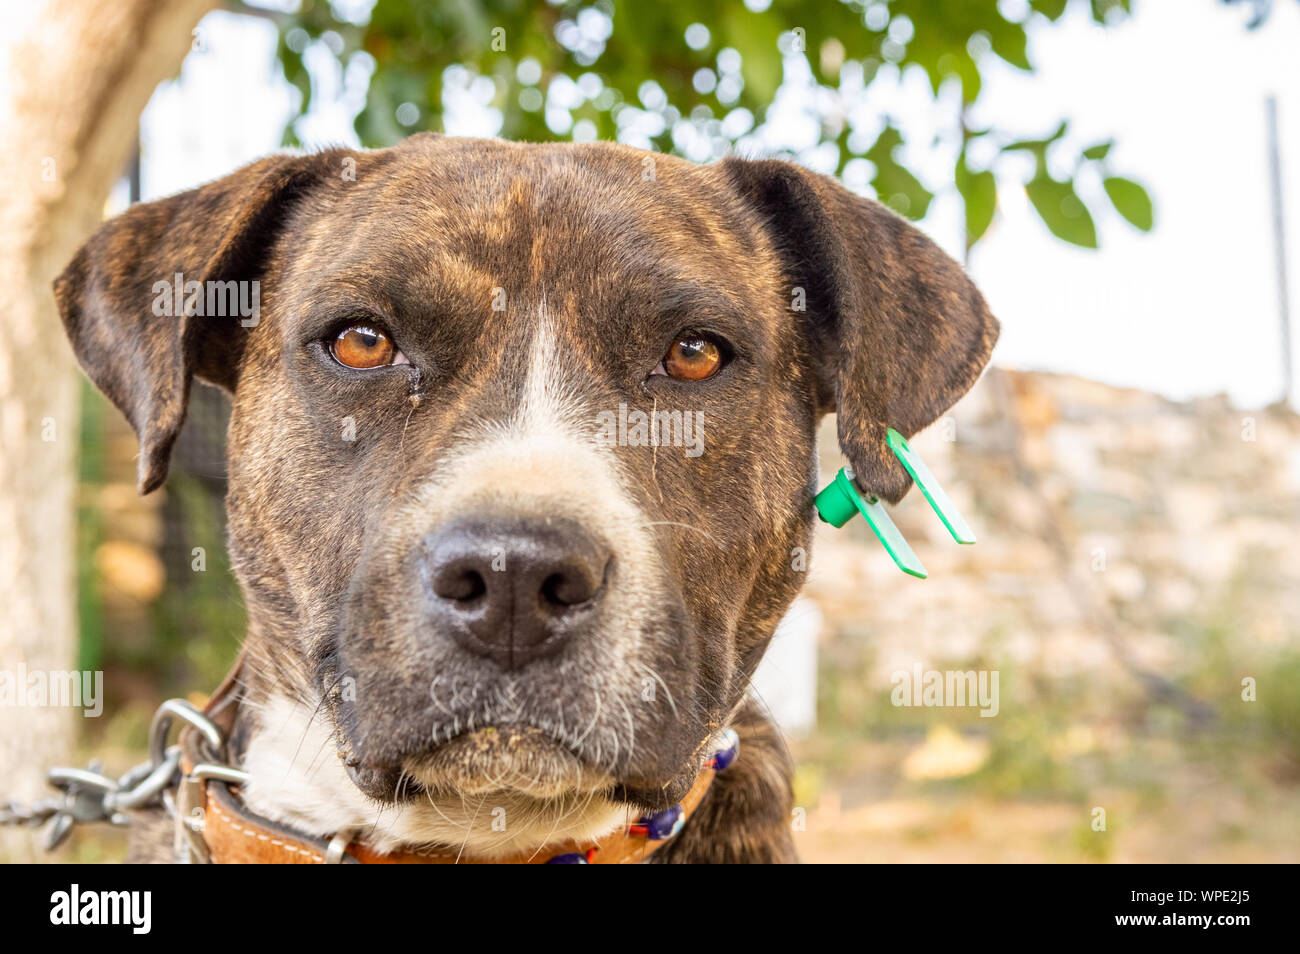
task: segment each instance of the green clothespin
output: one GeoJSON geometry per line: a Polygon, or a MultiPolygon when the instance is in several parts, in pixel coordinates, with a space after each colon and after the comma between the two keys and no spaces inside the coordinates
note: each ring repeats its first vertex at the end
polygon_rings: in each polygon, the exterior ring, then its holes
{"type": "MultiPolygon", "coordinates": [[[[863,497],[853,483],[854,475],[850,468],[841,468],[834,479],[814,499],[820,519],[836,528],[841,527],[850,520],[855,512],[861,512],[873,532],[899,568],[909,575],[924,579],[929,574],[889,516],[879,498],[873,496],[863,497]]],[[[957,542],[961,544],[975,544],[975,536],[932,473],[899,432],[890,427],[886,434],[889,446],[920,488],[926,499],[957,542]]]]}

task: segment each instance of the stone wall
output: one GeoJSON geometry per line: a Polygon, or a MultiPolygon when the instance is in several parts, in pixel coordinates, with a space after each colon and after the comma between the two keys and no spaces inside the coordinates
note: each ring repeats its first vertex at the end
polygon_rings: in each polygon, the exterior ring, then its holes
{"type": "MultiPolygon", "coordinates": [[[[1281,407],[1242,412],[1220,397],[1183,403],[1066,376],[992,369],[952,413],[912,441],[973,526],[980,541],[974,546],[957,546],[915,489],[894,510],[893,517],[931,573],[927,581],[899,573],[860,518],[841,531],[820,525],[806,593],[824,612],[823,650],[869,645],[882,687],[892,672],[915,664],[1029,665],[1051,677],[1134,678],[1158,689],[1181,678],[1229,641],[1234,664],[1300,646],[1300,416],[1281,407]]],[[[822,479],[829,480],[841,462],[831,419],[820,436],[822,479]]],[[[1223,692],[1239,691],[1239,673],[1223,672],[1223,692]]]]}

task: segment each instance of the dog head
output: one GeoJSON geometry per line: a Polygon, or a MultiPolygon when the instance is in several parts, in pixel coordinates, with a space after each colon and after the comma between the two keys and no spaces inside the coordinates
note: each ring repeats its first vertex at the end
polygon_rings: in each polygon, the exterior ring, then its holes
{"type": "Polygon", "coordinates": [[[420,135],[393,149],[267,158],[203,188],[135,207],[101,227],[56,283],[57,298],[78,359],[139,433],[141,490],[161,484],[194,376],[230,391],[229,548],[248,603],[251,699],[289,697],[319,713],[360,791],[382,802],[419,790],[460,796],[508,791],[542,805],[576,795],[655,809],[677,801],[696,777],[711,736],[728,721],[777,623],[802,583],[799,554],[812,538],[815,424],[836,409],[841,446],[863,489],[895,502],[910,485],[884,438],[888,426],[909,436],[934,420],[971,386],[988,359],[998,326],[963,270],[903,219],[831,181],[783,162],[731,159],[708,167],[615,145],[524,145],[420,135]]]}

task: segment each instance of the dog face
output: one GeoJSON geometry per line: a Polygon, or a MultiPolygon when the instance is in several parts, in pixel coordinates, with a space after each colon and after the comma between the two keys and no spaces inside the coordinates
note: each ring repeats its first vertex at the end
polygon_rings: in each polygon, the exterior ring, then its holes
{"type": "Polygon", "coordinates": [[[799,587],[813,520],[815,427],[822,413],[838,408],[840,440],[864,490],[897,501],[909,483],[883,441],[889,425],[909,436],[935,419],[974,382],[996,340],[997,324],[962,271],[915,229],[874,203],[786,163],[731,160],[704,167],[615,145],[526,145],[420,136],[390,150],[266,159],[198,190],[134,208],[101,228],[55,285],[79,360],[140,434],[142,491],[160,484],[194,374],[233,392],[228,509],[232,558],[249,604],[252,702],[288,699],[319,714],[357,789],[373,799],[512,793],[534,805],[592,802],[662,808],[679,800],[694,780],[712,737],[736,706],[771,634],[799,587]],[[258,315],[157,314],[160,288],[183,281],[257,283],[258,315]]]}

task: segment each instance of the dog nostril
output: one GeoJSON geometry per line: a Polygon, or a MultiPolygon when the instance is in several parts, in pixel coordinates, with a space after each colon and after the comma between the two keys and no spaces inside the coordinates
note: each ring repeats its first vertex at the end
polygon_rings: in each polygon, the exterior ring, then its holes
{"type": "Polygon", "coordinates": [[[588,602],[593,599],[599,588],[601,581],[594,581],[584,573],[566,570],[552,574],[543,581],[541,592],[543,602],[551,607],[563,610],[588,602]]]}
{"type": "Polygon", "coordinates": [[[483,576],[475,569],[465,569],[459,572],[453,571],[438,574],[433,582],[433,589],[436,595],[443,599],[461,602],[470,602],[484,595],[487,589],[483,576]]]}

